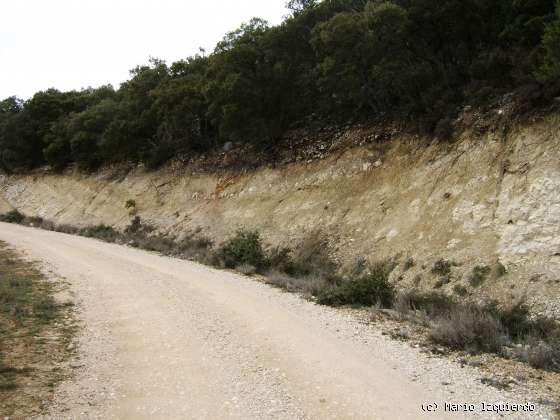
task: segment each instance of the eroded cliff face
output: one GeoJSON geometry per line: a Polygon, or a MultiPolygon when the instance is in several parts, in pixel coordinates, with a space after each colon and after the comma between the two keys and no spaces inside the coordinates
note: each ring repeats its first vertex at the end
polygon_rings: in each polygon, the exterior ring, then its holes
{"type": "Polygon", "coordinates": [[[267,243],[295,246],[308,235],[320,232],[329,239],[333,256],[344,264],[360,256],[375,260],[400,255],[401,262],[412,256],[415,266],[404,271],[403,264],[393,273],[393,280],[401,287],[440,288],[452,294],[463,285],[472,296],[496,298],[505,302],[525,296],[536,311],[560,316],[560,116],[549,116],[542,120],[480,135],[467,130],[456,143],[445,145],[419,137],[401,136],[382,144],[372,143],[331,154],[320,160],[294,163],[275,168],[267,167],[252,171],[208,174],[195,172],[190,166],[170,165],[158,171],[106,169],[93,176],[71,171],[61,175],[39,172],[24,176],[5,176],[1,178],[0,210],[5,211],[8,204],[26,214],[75,225],[110,224],[123,229],[131,220],[125,201],[135,199],[139,216],[163,232],[179,236],[197,231],[219,242],[240,227],[257,228],[267,243]],[[434,262],[443,258],[455,262],[448,284],[431,271],[434,262]],[[493,271],[480,286],[474,287],[468,282],[473,266],[489,266],[493,271]],[[499,275],[503,264],[508,273],[499,275]]]}

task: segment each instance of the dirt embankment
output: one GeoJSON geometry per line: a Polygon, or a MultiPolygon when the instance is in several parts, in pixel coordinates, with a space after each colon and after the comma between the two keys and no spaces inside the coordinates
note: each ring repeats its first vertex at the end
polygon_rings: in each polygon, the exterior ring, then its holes
{"type": "MultiPolygon", "coordinates": [[[[43,172],[22,176],[5,176],[0,179],[0,210],[11,206],[26,214],[80,226],[102,223],[123,227],[130,223],[130,210],[125,207],[126,200],[135,200],[137,214],[160,231],[178,236],[194,232],[221,241],[239,227],[258,228],[267,243],[294,246],[309,235],[320,232],[328,238],[333,256],[344,264],[360,256],[374,260],[398,256],[403,264],[393,273],[393,281],[402,287],[438,288],[445,291],[508,301],[526,296],[535,311],[560,317],[560,226],[560,116],[554,115],[522,125],[505,126],[480,134],[476,128],[466,131],[451,145],[416,136],[395,134],[390,142],[383,142],[373,131],[354,147],[324,153],[322,159],[311,159],[246,171],[210,173],[197,170],[197,165],[172,164],[154,173],[138,168],[111,168],[89,176],[71,170],[61,175],[43,172]],[[435,262],[441,259],[452,261],[450,274],[444,277],[431,271],[435,262]],[[473,270],[477,265],[484,275],[473,282],[473,270]]],[[[336,135],[341,138],[353,137],[355,130],[350,129],[336,135]]]]}

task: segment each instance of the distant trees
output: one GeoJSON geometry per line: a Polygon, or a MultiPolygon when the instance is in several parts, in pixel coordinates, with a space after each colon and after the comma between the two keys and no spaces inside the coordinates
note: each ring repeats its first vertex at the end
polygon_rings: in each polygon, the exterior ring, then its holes
{"type": "Polygon", "coordinates": [[[26,120],[23,112],[24,106],[23,102],[19,99],[15,97],[10,97],[0,102],[0,136],[1,141],[0,154],[0,167],[8,171],[17,166],[30,166],[41,157],[37,155],[36,145],[33,145],[31,139],[31,133],[28,129],[30,126],[30,121],[26,120]]]}
{"type": "Polygon", "coordinates": [[[105,163],[129,160],[154,168],[178,153],[191,154],[204,152],[227,141],[250,143],[259,148],[267,148],[281,140],[283,133],[291,126],[305,124],[309,117],[342,120],[358,120],[381,115],[396,118],[420,118],[433,130],[468,97],[485,99],[527,84],[550,83],[560,79],[560,1],[548,0],[290,0],[286,5],[292,12],[278,27],[256,18],[227,34],[211,54],[196,55],[169,65],[157,58],[132,70],[129,78],[117,91],[110,86],[63,93],[55,89],[39,92],[26,102],[12,97],[0,102],[0,168],[10,171],[48,164],[59,170],[72,163],[89,170],[105,163]]]}

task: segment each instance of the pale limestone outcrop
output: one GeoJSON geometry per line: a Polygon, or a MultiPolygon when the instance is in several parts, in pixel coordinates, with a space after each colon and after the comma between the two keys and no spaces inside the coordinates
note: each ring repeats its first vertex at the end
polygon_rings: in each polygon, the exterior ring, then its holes
{"type": "Polygon", "coordinates": [[[526,295],[538,310],[560,316],[560,126],[559,116],[549,116],[545,120],[509,129],[507,136],[490,133],[478,137],[466,131],[454,145],[444,145],[424,139],[402,136],[382,145],[365,145],[312,162],[287,164],[274,169],[266,167],[252,171],[235,173],[197,174],[189,166],[170,165],[154,173],[136,168],[121,176],[115,176],[116,170],[106,169],[91,177],[71,170],[61,175],[44,173],[0,178],[0,208],[3,201],[29,215],[38,215],[56,222],[80,225],[104,223],[123,228],[131,221],[124,203],[129,199],[136,200],[138,216],[163,232],[179,236],[198,230],[218,242],[239,227],[258,228],[268,243],[293,246],[310,233],[321,231],[329,238],[334,256],[341,262],[350,262],[359,256],[377,259],[397,256],[412,256],[417,263],[413,268],[395,275],[400,288],[415,284],[431,290],[438,280],[429,269],[438,258],[455,260],[451,282],[442,288],[451,293],[456,284],[468,285],[468,276],[474,265],[505,266],[508,273],[501,277],[493,275],[480,287],[472,291],[474,296],[487,296],[507,301],[526,295]]]}

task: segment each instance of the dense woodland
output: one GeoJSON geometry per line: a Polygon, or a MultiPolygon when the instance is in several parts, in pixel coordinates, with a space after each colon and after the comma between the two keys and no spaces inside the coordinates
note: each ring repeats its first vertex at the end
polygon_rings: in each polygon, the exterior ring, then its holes
{"type": "Polygon", "coordinates": [[[553,91],[560,79],[560,1],[548,0],[322,0],[291,0],[288,4],[291,13],[279,26],[272,26],[256,18],[227,34],[211,54],[202,53],[168,65],[157,58],[132,70],[129,79],[116,90],[111,86],[66,92],[51,89],[37,93],[25,102],[13,96],[0,102],[0,167],[6,171],[23,170],[47,164],[58,170],[72,163],[90,171],[102,164],[123,161],[138,161],[154,168],[178,153],[189,155],[211,150],[229,141],[249,143],[258,148],[268,148],[278,143],[287,129],[317,120],[356,121],[375,118],[414,119],[423,122],[426,129],[433,131],[442,120],[453,116],[461,104],[488,100],[512,91],[527,88],[553,91]]]}

